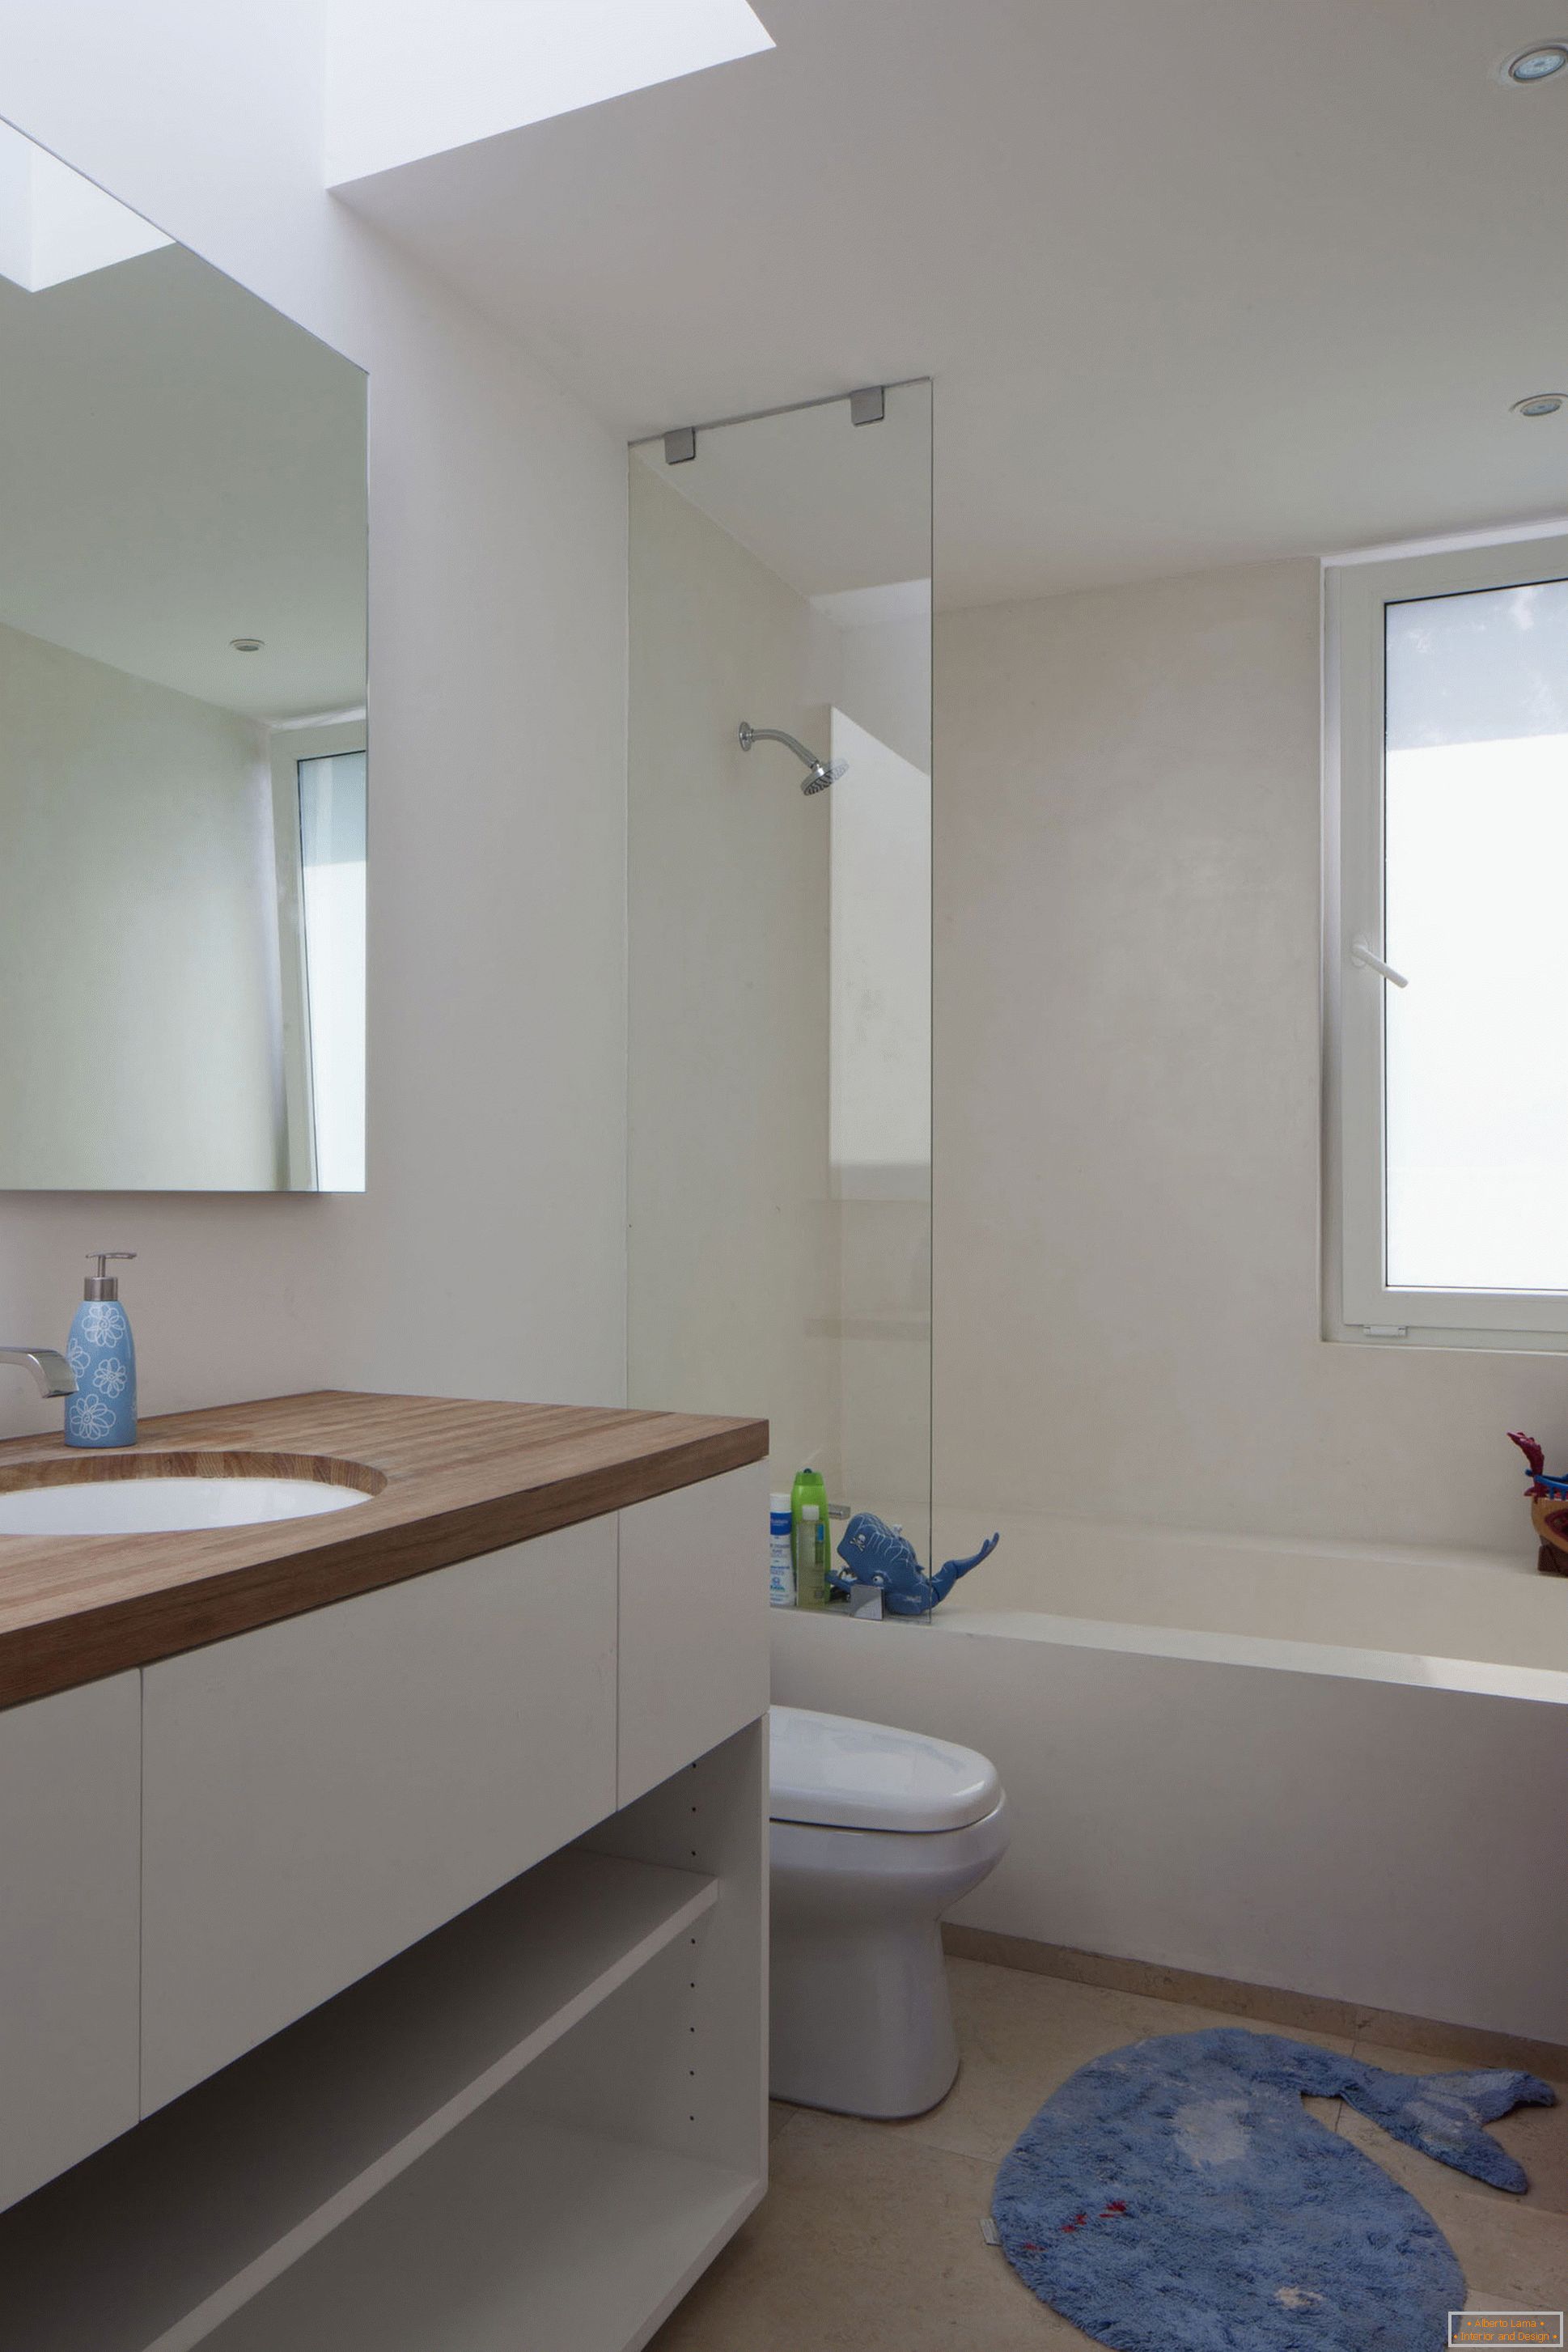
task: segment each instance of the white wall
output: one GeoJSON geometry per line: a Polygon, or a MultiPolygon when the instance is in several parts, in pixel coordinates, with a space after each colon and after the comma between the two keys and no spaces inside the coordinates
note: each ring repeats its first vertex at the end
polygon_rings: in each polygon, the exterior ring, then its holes
{"type": "MultiPolygon", "coordinates": [[[[623,980],[625,451],[513,344],[331,201],[319,184],[321,21],[312,0],[235,13],[195,0],[0,1],[5,113],[17,125],[370,370],[372,740],[369,1189],[363,1199],[8,1196],[0,1201],[0,1329],[5,1338],[58,1339],[78,1297],[81,1252],[107,1243],[142,1253],[123,1289],[138,1330],[144,1411],[331,1383],[479,1394],[616,1401],[624,1381],[623,980]]],[[[58,1426],[19,1379],[0,1390],[0,1430],[58,1426]]]]}
{"type": "Polygon", "coordinates": [[[285,1181],[276,866],[267,740],[256,723],[0,625],[0,933],[5,1015],[0,1022],[0,1186],[137,1184],[228,1190],[269,1189],[285,1181]]]}
{"type": "Polygon", "coordinates": [[[1196,1528],[1523,1552],[1532,1549],[1509,1428],[1561,1443],[1568,1381],[1554,1357],[1332,1344],[1319,1337],[1319,573],[1306,560],[949,614],[937,627],[935,1383],[938,1499],[993,1526],[993,1508],[1196,1528]]]}
{"type": "Polygon", "coordinates": [[[837,1232],[828,1192],[829,794],[802,798],[794,756],[771,743],[742,752],[736,739],[741,719],[821,740],[828,714],[808,701],[814,615],[806,601],[637,457],[631,466],[631,732],[629,809],[630,1070],[630,1397],[635,1403],[765,1414],[772,1420],[775,1487],[811,1459],[836,1491],[840,1475],[837,1232]]]}

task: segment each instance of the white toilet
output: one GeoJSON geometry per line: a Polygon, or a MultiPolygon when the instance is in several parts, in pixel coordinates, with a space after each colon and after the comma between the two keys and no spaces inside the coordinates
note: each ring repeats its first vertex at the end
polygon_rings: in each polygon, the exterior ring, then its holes
{"type": "Polygon", "coordinates": [[[771,1711],[772,2095],[793,2103],[879,2119],[914,2116],[934,2105],[953,2084],[958,2060],[938,1924],[942,1915],[989,1874],[1007,1848],[1006,1807],[995,1766],[974,1751],[915,1733],[827,1714],[775,1706],[771,1711]]]}

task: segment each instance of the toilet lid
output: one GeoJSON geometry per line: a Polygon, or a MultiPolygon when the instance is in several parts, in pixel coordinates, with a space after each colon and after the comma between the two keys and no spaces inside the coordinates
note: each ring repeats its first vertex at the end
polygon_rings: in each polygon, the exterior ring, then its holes
{"type": "Polygon", "coordinates": [[[776,1706],[771,1709],[771,1816],[773,1820],[826,1826],[915,1832],[951,1831],[967,1826],[994,1812],[1003,1795],[996,1767],[977,1752],[917,1733],[828,1714],[776,1706]]]}

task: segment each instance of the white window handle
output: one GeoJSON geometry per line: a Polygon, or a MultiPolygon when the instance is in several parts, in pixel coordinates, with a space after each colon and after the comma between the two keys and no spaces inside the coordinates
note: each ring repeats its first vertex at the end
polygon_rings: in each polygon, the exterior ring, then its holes
{"type": "Polygon", "coordinates": [[[1382,976],[1385,981],[1401,989],[1409,986],[1408,979],[1374,953],[1366,941],[1359,939],[1352,944],[1350,954],[1352,961],[1382,976]]]}

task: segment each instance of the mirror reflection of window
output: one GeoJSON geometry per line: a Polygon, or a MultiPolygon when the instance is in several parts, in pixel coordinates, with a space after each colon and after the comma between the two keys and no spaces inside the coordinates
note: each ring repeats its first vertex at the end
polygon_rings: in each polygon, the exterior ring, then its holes
{"type": "Polygon", "coordinates": [[[366,755],[363,750],[301,759],[297,763],[310,1113],[317,1189],[329,1192],[363,1190],[364,1183],[366,848],[366,755]]]}

